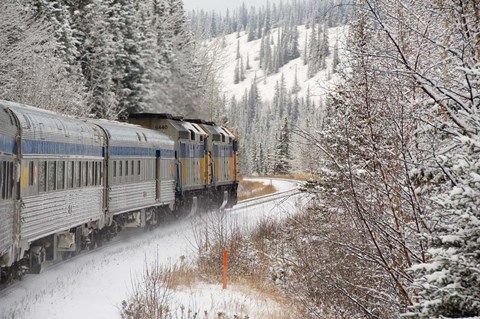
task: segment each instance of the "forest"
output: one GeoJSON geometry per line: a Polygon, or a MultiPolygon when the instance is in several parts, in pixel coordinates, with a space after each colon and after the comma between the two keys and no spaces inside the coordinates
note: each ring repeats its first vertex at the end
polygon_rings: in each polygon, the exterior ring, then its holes
{"type": "Polygon", "coordinates": [[[155,110],[193,116],[201,113],[200,109],[202,92],[201,79],[205,75],[194,54],[196,44],[189,28],[181,0],[105,0],[86,0],[78,1],[56,0],[4,0],[0,5],[0,98],[19,102],[69,114],[111,119],[123,118],[130,113],[145,110],[155,110]]]}
{"type": "Polygon", "coordinates": [[[262,39],[258,57],[236,55],[238,72],[232,80],[238,86],[253,59],[259,63],[256,76],[239,102],[234,95],[230,100],[231,123],[241,133],[241,140],[247,149],[242,168],[248,173],[284,175],[309,172],[314,175],[305,188],[316,197],[310,209],[283,224],[272,226],[259,247],[259,254],[272,251],[271,268],[283,289],[304,306],[309,318],[479,318],[480,312],[480,1],[434,0],[423,1],[363,0],[354,2],[292,1],[285,12],[276,6],[246,10],[243,6],[221,18],[214,13],[197,12],[193,16],[193,25],[204,29],[207,36],[222,37],[222,33],[245,31],[246,42],[262,39]],[[307,68],[306,78],[325,69],[338,77],[334,88],[312,104],[310,93],[299,97],[297,88],[286,86],[281,61],[288,56],[304,60],[308,66],[325,59],[314,68],[307,68]],[[334,59],[325,44],[328,40],[325,30],[343,24],[348,30],[345,41],[337,44],[344,51],[334,59]],[[277,72],[281,73],[272,100],[262,98],[258,85],[277,72]],[[298,40],[297,30],[313,29],[297,50],[289,50],[298,40]],[[276,52],[266,59],[266,50],[276,52]],[[275,29],[277,36],[268,35],[275,29]],[[245,28],[238,21],[247,23],[245,28]]]}
{"type": "MultiPolygon", "coordinates": [[[[117,119],[138,111],[168,112],[188,116],[202,116],[233,128],[240,138],[241,174],[290,176],[307,173],[310,178],[304,189],[313,198],[308,209],[265,232],[261,246],[268,251],[269,275],[275,274],[277,287],[303,306],[305,318],[479,318],[480,314],[480,0],[313,0],[276,2],[260,8],[241,6],[224,13],[197,11],[184,13],[182,0],[3,0],[0,4],[0,99],[11,100],[75,116],[117,119]],[[227,74],[216,63],[228,39],[236,48],[232,59],[235,71],[227,74]],[[334,86],[318,97],[310,93],[314,88],[305,81],[316,77],[324,84],[335,78],[334,86]],[[248,88],[239,95],[226,96],[222,75],[233,88],[245,84],[248,88]],[[258,85],[275,82],[271,100],[263,97],[258,85]],[[255,42],[259,56],[243,55],[244,47],[255,42]],[[346,37],[333,40],[330,31],[345,30],[346,37]],[[287,68],[298,61],[305,73],[299,74],[287,68]]],[[[243,246],[258,253],[259,248],[248,243],[243,246]]]]}

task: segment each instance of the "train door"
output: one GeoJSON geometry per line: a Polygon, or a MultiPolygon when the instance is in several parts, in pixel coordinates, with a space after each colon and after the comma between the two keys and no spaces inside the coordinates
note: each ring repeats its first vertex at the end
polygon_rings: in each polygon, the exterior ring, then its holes
{"type": "Polygon", "coordinates": [[[177,185],[177,190],[178,192],[182,192],[183,183],[182,182],[182,165],[181,161],[177,161],[175,164],[176,168],[176,173],[177,179],[176,177],[177,185]]]}

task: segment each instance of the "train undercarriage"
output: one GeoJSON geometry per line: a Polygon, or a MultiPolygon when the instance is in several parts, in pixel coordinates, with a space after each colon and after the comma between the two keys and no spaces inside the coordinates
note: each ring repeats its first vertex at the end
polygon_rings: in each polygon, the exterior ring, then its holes
{"type": "Polygon", "coordinates": [[[97,222],[88,223],[77,227],[41,238],[30,243],[27,248],[20,252],[20,260],[7,267],[5,262],[0,259],[0,285],[6,285],[17,280],[21,280],[24,275],[28,273],[35,274],[41,273],[44,268],[70,258],[84,251],[92,250],[113,239],[122,230],[128,228],[145,228],[145,230],[153,229],[169,216],[171,216],[171,209],[167,206],[154,207],[126,213],[120,215],[114,216],[110,226],[105,226],[100,229],[97,222]]]}
{"type": "Polygon", "coordinates": [[[27,248],[20,252],[21,259],[7,267],[0,257],[0,285],[6,285],[17,280],[21,280],[24,275],[28,273],[39,274],[46,267],[72,257],[83,251],[92,250],[111,240],[122,230],[128,228],[139,228],[152,229],[169,218],[178,218],[184,216],[190,216],[213,210],[229,208],[237,203],[237,187],[231,185],[216,187],[215,191],[206,193],[201,191],[177,194],[175,209],[173,213],[168,205],[143,209],[114,216],[110,226],[99,227],[97,222],[89,223],[36,240],[28,244],[27,248]]]}

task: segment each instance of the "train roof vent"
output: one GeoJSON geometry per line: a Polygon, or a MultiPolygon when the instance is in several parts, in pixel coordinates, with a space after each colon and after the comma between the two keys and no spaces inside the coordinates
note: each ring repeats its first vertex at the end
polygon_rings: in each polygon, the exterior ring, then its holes
{"type": "Polygon", "coordinates": [[[185,122],[189,122],[199,124],[204,124],[212,126],[216,126],[215,122],[211,121],[207,121],[202,119],[184,119],[185,122]]]}
{"type": "Polygon", "coordinates": [[[193,119],[187,118],[189,119],[184,119],[184,121],[198,124],[206,124],[206,121],[201,119],[193,119]]]}
{"type": "Polygon", "coordinates": [[[186,131],[179,131],[179,138],[184,139],[190,139],[190,132],[186,131]]]}
{"type": "Polygon", "coordinates": [[[129,115],[129,119],[165,119],[180,120],[184,119],[180,116],[176,116],[168,113],[133,113],[129,115]]]}
{"type": "Polygon", "coordinates": [[[221,141],[221,139],[220,134],[213,134],[212,136],[212,140],[215,141],[221,141]]]}

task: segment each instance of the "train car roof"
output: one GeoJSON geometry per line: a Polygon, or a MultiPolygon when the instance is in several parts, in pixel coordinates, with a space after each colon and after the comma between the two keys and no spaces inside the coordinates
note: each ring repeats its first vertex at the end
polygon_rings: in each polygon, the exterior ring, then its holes
{"type": "Polygon", "coordinates": [[[95,145],[99,146],[103,145],[103,135],[98,128],[85,120],[57,114],[53,112],[13,102],[5,101],[0,101],[0,104],[11,112],[17,119],[20,124],[22,139],[27,140],[42,140],[47,141],[80,144],[95,145]]]}
{"type": "Polygon", "coordinates": [[[166,113],[133,113],[129,115],[129,119],[160,119],[168,121],[173,128],[178,132],[182,132],[190,134],[192,131],[197,134],[205,136],[209,134],[199,126],[198,123],[201,120],[195,121],[186,121],[181,117],[166,113]]]}
{"type": "Polygon", "coordinates": [[[139,147],[160,148],[173,149],[174,143],[172,139],[167,135],[161,132],[132,124],[99,119],[95,120],[88,120],[103,128],[107,132],[111,145],[120,146],[132,146],[139,147]]]}
{"type": "Polygon", "coordinates": [[[236,137],[233,133],[226,128],[221,126],[212,125],[208,123],[204,123],[206,124],[200,124],[203,129],[211,136],[218,135],[223,135],[226,137],[230,137],[231,139],[235,139],[236,137]]]}
{"type": "Polygon", "coordinates": [[[197,134],[206,135],[209,134],[203,130],[200,126],[195,123],[173,120],[169,120],[169,121],[174,128],[178,131],[182,131],[190,133],[192,131],[193,131],[197,134]]]}

